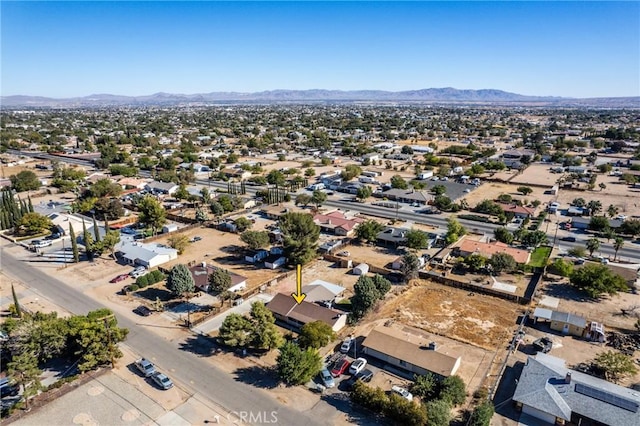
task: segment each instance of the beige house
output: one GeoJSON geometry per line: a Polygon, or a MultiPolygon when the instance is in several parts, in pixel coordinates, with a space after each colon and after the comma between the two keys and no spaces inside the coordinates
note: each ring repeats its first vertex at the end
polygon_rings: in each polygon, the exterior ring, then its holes
{"type": "Polygon", "coordinates": [[[562,334],[580,337],[584,337],[588,329],[586,319],[580,316],[574,314],[552,310],[544,308],[536,308],[533,315],[535,323],[540,320],[548,322],[551,329],[562,333],[562,334]]]}
{"type": "Polygon", "coordinates": [[[278,293],[266,306],[273,314],[276,319],[295,328],[300,328],[305,324],[310,322],[321,321],[327,324],[336,332],[337,332],[346,326],[347,315],[345,313],[321,306],[317,304],[304,301],[298,305],[291,295],[278,293]]]}

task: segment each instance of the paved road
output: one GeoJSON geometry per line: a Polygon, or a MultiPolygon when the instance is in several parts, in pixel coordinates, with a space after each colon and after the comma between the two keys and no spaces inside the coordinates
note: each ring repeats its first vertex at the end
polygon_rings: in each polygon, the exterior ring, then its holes
{"type": "MultiPolygon", "coordinates": [[[[358,203],[332,199],[328,199],[323,205],[342,209],[356,211],[373,216],[390,219],[398,218],[406,221],[438,227],[446,230],[446,220],[448,215],[444,214],[438,215],[429,215],[401,209],[390,209],[363,203],[358,203]]],[[[66,157],[53,156],[48,154],[25,152],[10,150],[9,153],[47,159],[88,166],[92,165],[90,161],[66,157]]],[[[618,258],[633,262],[640,262],[640,245],[626,240],[625,245],[618,253],[618,258]]],[[[468,229],[474,232],[492,235],[497,225],[459,219],[460,223],[468,229]]],[[[566,250],[575,246],[584,246],[586,242],[592,235],[585,233],[572,233],[567,235],[576,236],[576,242],[571,243],[556,241],[560,248],[566,250]]],[[[613,258],[615,251],[612,246],[611,242],[602,242],[599,250],[593,254],[613,258]]],[[[195,183],[216,188],[227,189],[227,183],[198,179],[195,183]]],[[[543,229],[547,233],[550,242],[554,240],[555,229],[543,229]]],[[[247,194],[254,194],[262,187],[247,187],[247,194]]],[[[140,175],[144,177],[150,177],[150,171],[140,171],[140,175]]]]}
{"type": "MultiPolygon", "coordinates": [[[[175,343],[169,342],[149,331],[137,326],[134,322],[126,318],[118,317],[119,325],[130,330],[126,343],[139,353],[154,357],[162,370],[176,369],[172,375],[183,387],[193,393],[201,393],[229,411],[277,412],[278,423],[284,425],[319,425],[324,424],[323,420],[293,410],[280,404],[262,391],[233,379],[230,375],[219,370],[190,352],[179,350],[175,343]]],[[[42,295],[75,314],[83,314],[102,307],[100,303],[88,297],[57,279],[21,261],[5,251],[2,257],[2,267],[6,273],[22,281],[42,295]]]]}

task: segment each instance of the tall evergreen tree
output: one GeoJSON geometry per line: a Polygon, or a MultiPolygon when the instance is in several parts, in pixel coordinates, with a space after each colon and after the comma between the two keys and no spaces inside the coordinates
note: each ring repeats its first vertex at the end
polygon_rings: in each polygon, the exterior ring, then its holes
{"type": "Polygon", "coordinates": [[[15,311],[16,311],[16,315],[20,318],[22,317],[22,313],[20,305],[18,300],[17,295],[15,291],[14,285],[12,283],[11,287],[12,291],[12,295],[14,303],[15,311]]]}
{"type": "Polygon", "coordinates": [[[93,259],[93,254],[91,250],[92,244],[93,246],[93,241],[91,236],[86,227],[86,224],[84,220],[82,221],[83,229],[83,241],[85,248],[85,252],[90,261],[91,260],[93,259]]]}
{"type": "Polygon", "coordinates": [[[28,196],[28,210],[31,214],[32,213],[34,212],[34,208],[30,196],[28,196]]]}
{"type": "Polygon", "coordinates": [[[100,232],[94,215],[93,220],[93,225],[95,241],[96,243],[100,242],[100,232]]]}
{"type": "Polygon", "coordinates": [[[74,262],[77,263],[79,262],[79,253],[75,232],[70,223],[69,226],[69,233],[71,241],[73,257],[74,258],[74,262]]]}

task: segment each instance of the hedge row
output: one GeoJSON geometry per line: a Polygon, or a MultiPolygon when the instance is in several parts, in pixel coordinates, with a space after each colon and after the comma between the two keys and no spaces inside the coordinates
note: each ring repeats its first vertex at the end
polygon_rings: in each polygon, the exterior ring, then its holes
{"type": "Polygon", "coordinates": [[[140,288],[144,288],[145,287],[156,283],[162,281],[166,278],[164,274],[158,270],[154,270],[147,274],[142,276],[138,277],[135,284],[131,286],[131,291],[134,291],[140,288]],[[133,286],[137,286],[137,288],[133,290],[133,286]]]}

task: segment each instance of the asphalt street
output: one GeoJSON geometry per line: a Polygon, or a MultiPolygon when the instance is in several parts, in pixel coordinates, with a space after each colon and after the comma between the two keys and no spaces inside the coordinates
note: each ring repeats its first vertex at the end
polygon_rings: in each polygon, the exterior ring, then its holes
{"type": "MultiPolygon", "coordinates": [[[[163,370],[175,369],[171,376],[185,389],[191,393],[199,393],[206,396],[226,410],[238,412],[246,411],[271,413],[273,411],[277,412],[278,425],[318,425],[325,424],[322,420],[286,407],[262,391],[241,382],[236,381],[228,374],[217,369],[194,354],[180,349],[177,345],[184,342],[169,342],[126,318],[118,317],[119,326],[130,329],[126,344],[140,354],[148,357],[155,356],[155,363],[163,370]]],[[[4,251],[2,257],[2,268],[9,275],[20,280],[39,293],[67,310],[76,314],[84,314],[103,307],[100,303],[86,296],[58,279],[43,272],[18,259],[4,251]]]]}

